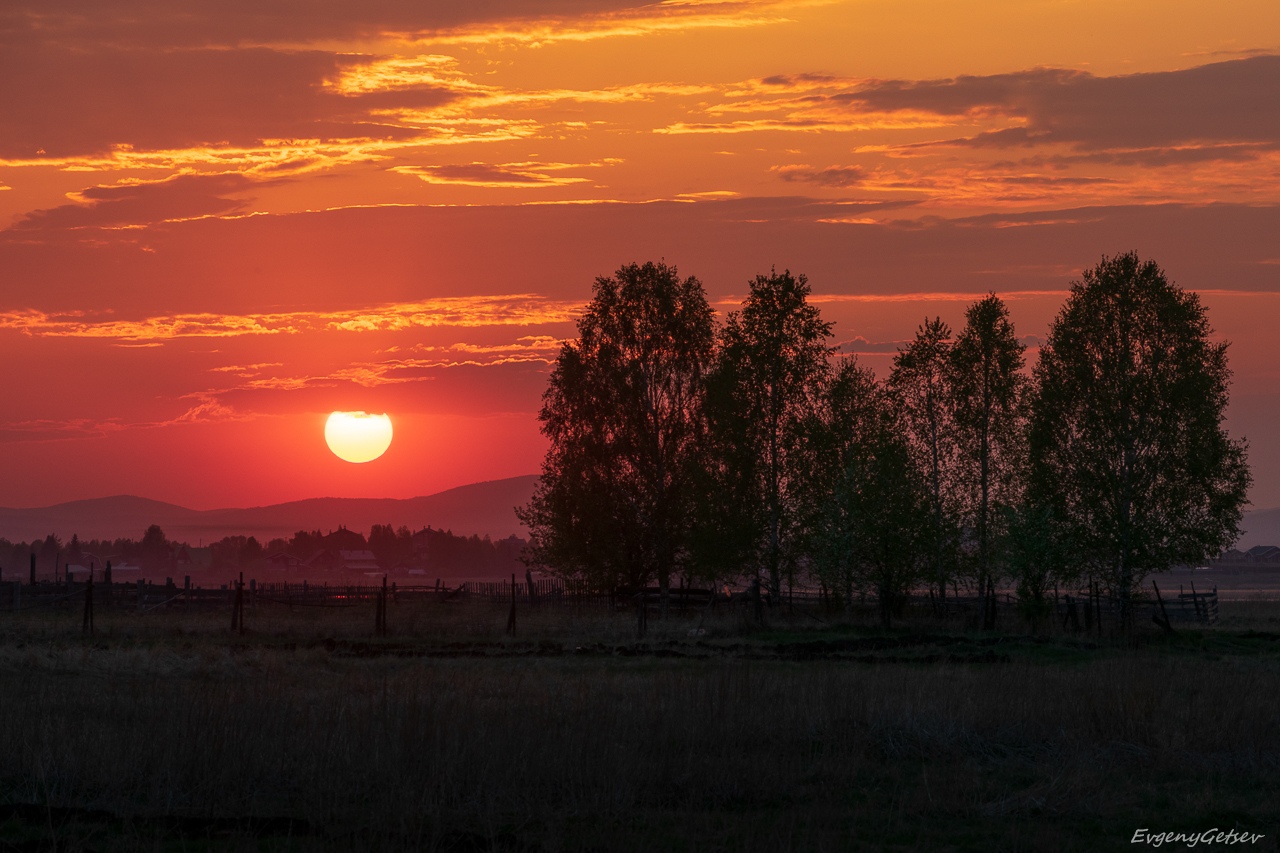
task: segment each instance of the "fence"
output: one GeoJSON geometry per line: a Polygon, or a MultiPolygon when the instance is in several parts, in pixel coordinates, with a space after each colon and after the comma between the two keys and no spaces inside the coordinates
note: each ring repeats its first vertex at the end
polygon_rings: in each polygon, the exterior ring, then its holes
{"type": "MultiPolygon", "coordinates": [[[[72,581],[29,583],[17,581],[0,582],[0,612],[84,608],[86,629],[91,631],[93,607],[127,608],[143,613],[163,608],[233,608],[233,624],[243,628],[243,604],[292,607],[355,607],[374,602],[379,608],[378,624],[385,630],[385,602],[463,603],[470,602],[517,606],[565,606],[648,611],[664,607],[676,612],[738,605],[757,608],[770,605],[766,592],[755,598],[753,592],[671,587],[665,594],[658,588],[609,592],[561,579],[534,579],[529,576],[502,581],[466,581],[450,587],[437,580],[434,585],[362,584],[267,583],[232,581],[215,589],[168,582],[160,584],[142,580],[116,583],[72,581]]],[[[1216,624],[1218,617],[1218,590],[1162,593],[1153,582],[1154,597],[1134,600],[1132,617],[1140,622],[1216,624]]],[[[1056,622],[1066,631],[1100,632],[1105,622],[1118,622],[1120,603],[1093,587],[1056,596],[1049,603],[1056,622]]],[[[980,609],[984,600],[977,595],[950,595],[944,603],[933,600],[932,592],[917,591],[903,602],[910,608],[962,614],[980,609]]],[[[837,609],[844,603],[823,589],[793,588],[782,591],[780,605],[815,612],[837,609]]],[[[849,604],[856,609],[876,607],[875,595],[863,594],[849,604]]],[[[1008,610],[1019,604],[1012,595],[1004,591],[996,596],[997,607],[1008,610]]]]}

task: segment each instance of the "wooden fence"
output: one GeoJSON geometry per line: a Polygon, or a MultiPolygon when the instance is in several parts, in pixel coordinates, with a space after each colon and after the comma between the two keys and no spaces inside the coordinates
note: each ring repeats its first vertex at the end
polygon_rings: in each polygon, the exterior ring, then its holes
{"type": "MultiPolygon", "coordinates": [[[[295,607],[353,607],[382,601],[454,603],[471,602],[510,605],[595,607],[614,610],[655,609],[663,606],[662,592],[657,587],[612,593],[561,579],[537,579],[527,576],[503,581],[466,581],[451,587],[436,581],[433,585],[294,583],[259,583],[251,578],[240,590],[242,604],[295,607]]],[[[17,612],[47,608],[68,609],[82,607],[87,596],[91,600],[88,609],[105,606],[147,612],[162,608],[235,607],[237,580],[212,588],[139,580],[113,583],[74,581],[29,583],[17,581],[0,582],[0,612],[17,612]]],[[[1153,595],[1134,600],[1134,620],[1213,624],[1218,620],[1218,590],[1163,592],[1153,583],[1153,595]]],[[[1091,632],[1119,619],[1119,601],[1103,595],[1096,587],[1056,595],[1051,610],[1063,629],[1091,632]]],[[[758,606],[752,592],[672,587],[664,604],[676,612],[727,605],[758,606]]],[[[837,606],[835,598],[821,589],[793,588],[782,591],[780,605],[821,611],[837,606]]],[[[982,599],[974,595],[950,595],[945,602],[945,612],[964,613],[981,608],[982,599]]],[[[930,593],[919,590],[907,599],[907,607],[936,609],[930,593]]],[[[1018,601],[1009,593],[998,593],[996,603],[1001,610],[1016,607],[1018,601]]],[[[852,604],[858,609],[876,606],[876,598],[870,594],[861,596],[852,604]]]]}

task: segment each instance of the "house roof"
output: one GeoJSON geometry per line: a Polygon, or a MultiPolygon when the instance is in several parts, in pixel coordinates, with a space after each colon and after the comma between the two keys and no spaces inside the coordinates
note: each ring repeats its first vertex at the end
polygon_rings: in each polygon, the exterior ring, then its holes
{"type": "Polygon", "coordinates": [[[1280,547],[1272,545],[1259,545],[1251,548],[1246,552],[1249,557],[1253,559],[1268,559],[1280,556],[1280,547]]]}

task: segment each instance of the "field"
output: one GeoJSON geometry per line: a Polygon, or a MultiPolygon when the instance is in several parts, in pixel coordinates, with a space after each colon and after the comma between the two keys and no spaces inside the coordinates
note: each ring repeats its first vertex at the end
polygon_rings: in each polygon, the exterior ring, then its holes
{"type": "Polygon", "coordinates": [[[1165,635],[1144,627],[1127,640],[1052,633],[1032,637],[1010,616],[996,635],[918,614],[889,632],[874,626],[874,616],[775,612],[759,627],[738,611],[654,619],[638,641],[634,616],[568,608],[525,608],[511,637],[502,606],[391,603],[388,636],[373,636],[373,608],[250,608],[243,637],[231,633],[226,609],[190,612],[101,610],[93,637],[81,637],[78,611],[0,613],[0,850],[430,850],[475,851],[1128,850],[1135,831],[1245,830],[1266,836],[1246,849],[1275,850],[1280,825],[1280,603],[1228,599],[1218,625],[1165,635]]]}

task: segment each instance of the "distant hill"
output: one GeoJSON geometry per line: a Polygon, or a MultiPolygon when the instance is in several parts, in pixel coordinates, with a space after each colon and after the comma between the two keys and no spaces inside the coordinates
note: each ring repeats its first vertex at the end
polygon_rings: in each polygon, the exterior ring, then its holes
{"type": "Polygon", "coordinates": [[[14,509],[0,507],[0,536],[11,541],[29,541],[53,533],[66,541],[73,533],[86,540],[125,537],[139,539],[150,524],[159,524],[170,540],[208,543],[229,535],[253,535],[263,543],[276,536],[287,538],[299,530],[332,530],[342,525],[365,534],[373,524],[404,525],[416,530],[426,526],[450,530],[459,535],[486,535],[496,538],[528,534],[515,516],[514,507],[528,503],[538,475],[525,476],[477,483],[426,496],[404,499],[316,498],[260,507],[201,511],[133,496],[117,496],[70,502],[42,508],[14,509]]]}

